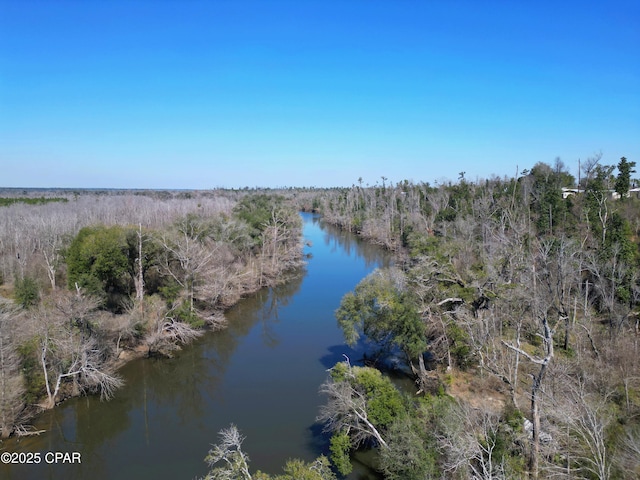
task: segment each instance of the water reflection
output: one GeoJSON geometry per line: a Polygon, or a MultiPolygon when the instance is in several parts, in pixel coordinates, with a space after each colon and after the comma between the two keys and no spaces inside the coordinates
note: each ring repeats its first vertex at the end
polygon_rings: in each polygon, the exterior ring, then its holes
{"type": "MultiPolygon", "coordinates": [[[[133,361],[120,370],[127,384],[109,403],[94,397],[74,399],[36,419],[36,428],[48,430],[43,436],[3,442],[3,450],[22,452],[82,452],[82,465],[58,465],[0,466],[0,478],[23,480],[47,478],[54,479],[191,479],[205,474],[204,456],[220,429],[234,422],[246,437],[244,446],[252,461],[250,467],[277,474],[288,458],[297,457],[310,461],[321,453],[327,453],[328,441],[314,422],[323,399],[318,394],[318,388],[326,378],[326,369],[342,359],[343,353],[355,358],[359,354],[344,344],[333,314],[341,298],[375,267],[389,263],[383,252],[323,223],[310,214],[303,214],[305,238],[313,244],[305,250],[312,254],[307,265],[278,287],[262,290],[242,301],[226,313],[229,324],[227,329],[206,335],[171,359],[147,359],[133,361]]],[[[357,465],[350,479],[376,478],[357,465]]]]}
{"type": "Polygon", "coordinates": [[[322,238],[324,243],[332,254],[339,252],[344,252],[346,256],[353,257],[363,260],[366,268],[373,270],[374,268],[382,266],[389,266],[391,262],[390,256],[383,250],[379,247],[362,241],[354,235],[343,231],[337,227],[326,222],[321,217],[311,215],[310,222],[322,230],[322,238]]]}

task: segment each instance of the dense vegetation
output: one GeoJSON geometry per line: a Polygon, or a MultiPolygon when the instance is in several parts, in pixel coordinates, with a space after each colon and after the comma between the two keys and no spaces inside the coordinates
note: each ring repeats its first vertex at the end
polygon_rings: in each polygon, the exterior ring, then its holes
{"type": "Polygon", "coordinates": [[[220,311],[244,294],[277,281],[279,273],[300,263],[300,222],[295,209],[320,211],[324,219],[396,253],[395,267],[375,271],[344,297],[335,315],[348,343],[363,343],[368,349],[367,359],[346,359],[333,367],[320,390],[327,400],[318,417],[330,437],[326,454],[310,463],[292,459],[278,476],[251,471],[248,456],[242,449],[242,436],[234,426],[224,430],[206,459],[211,469],[206,478],[330,480],[351,471],[350,454],[357,449],[376,449],[378,468],[387,479],[464,478],[574,478],[595,479],[640,478],[640,200],[632,189],[635,163],[622,158],[617,165],[602,165],[598,156],[586,162],[576,180],[559,160],[553,165],[539,163],[515,177],[468,182],[462,173],[458,182],[435,186],[407,181],[362,187],[286,191],[286,197],[261,192],[167,193],[151,198],[145,195],[79,195],[66,204],[12,205],[0,211],[0,293],[5,297],[0,316],[0,427],[3,435],[20,432],[31,403],[51,406],[65,395],[94,391],[109,397],[119,384],[113,362],[135,348],[167,354],[180,343],[190,341],[203,325],[222,327],[220,311]],[[401,391],[384,373],[389,370],[416,380],[413,392],[401,391]]]}
{"type": "Polygon", "coordinates": [[[617,166],[601,166],[598,156],[586,162],[578,185],[559,160],[552,166],[540,163],[516,178],[496,178],[476,183],[467,182],[462,174],[458,183],[436,186],[406,182],[324,192],[308,201],[328,220],[398,253],[398,268],[376,271],[344,297],[336,316],[348,342],[367,341],[379,369],[389,368],[389,362],[414,376],[421,397],[387,398],[384,418],[379,416],[380,403],[372,403],[371,387],[359,381],[359,367],[336,366],[323,390],[329,398],[321,417],[333,435],[331,449],[334,466],[343,473],[350,468],[344,457],[353,448],[378,448],[380,467],[386,478],[640,478],[640,361],[639,350],[640,262],[640,201],[630,190],[634,163],[623,158],[617,166]]]}
{"type": "MultiPolygon", "coordinates": [[[[336,316],[348,343],[365,342],[370,350],[366,366],[354,366],[349,358],[333,367],[321,391],[328,399],[318,418],[332,438],[328,448],[335,471],[344,476],[351,471],[350,453],[357,448],[376,448],[379,469],[387,479],[466,478],[582,478],[587,479],[640,478],[640,321],[639,317],[640,289],[639,261],[640,201],[630,190],[634,163],[622,158],[617,167],[601,165],[599,156],[585,163],[578,183],[559,160],[552,166],[540,163],[516,178],[496,178],[476,183],[467,182],[462,173],[458,183],[436,186],[407,182],[341,189],[297,193],[301,208],[321,212],[326,220],[358,234],[397,253],[397,267],[375,271],[344,297],[336,316]],[[399,391],[380,371],[391,368],[414,377],[418,394],[399,391]]],[[[214,467],[208,478],[253,478],[246,463],[229,463],[225,456],[208,456],[214,467]]],[[[318,469],[311,478],[334,479],[333,472],[318,469]]]]}
{"type": "Polygon", "coordinates": [[[236,192],[172,193],[162,192],[153,195],[101,194],[86,192],[64,201],[17,201],[0,210],[0,407],[0,436],[31,433],[24,425],[37,410],[52,407],[67,396],[95,392],[108,399],[122,383],[116,371],[118,364],[137,355],[168,354],[199,335],[203,328],[224,328],[223,310],[251,291],[286,280],[284,273],[302,265],[301,222],[298,212],[277,195],[251,195],[236,192]]]}

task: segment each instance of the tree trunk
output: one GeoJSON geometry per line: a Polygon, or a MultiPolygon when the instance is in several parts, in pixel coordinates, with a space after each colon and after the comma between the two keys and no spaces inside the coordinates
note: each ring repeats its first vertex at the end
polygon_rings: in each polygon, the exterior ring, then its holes
{"type": "Polygon", "coordinates": [[[55,402],[52,395],[50,386],[49,382],[48,373],[46,366],[46,356],[47,348],[45,343],[42,348],[41,359],[41,363],[43,370],[45,384],[48,397],[48,401],[46,407],[47,408],[51,408],[54,406],[55,402]]]}
{"type": "Polygon", "coordinates": [[[540,366],[540,369],[537,375],[532,375],[531,406],[531,412],[533,431],[529,461],[529,469],[532,479],[539,479],[539,462],[540,440],[541,429],[540,422],[540,406],[541,400],[539,396],[546,371],[554,355],[553,340],[553,332],[548,323],[546,316],[543,316],[541,320],[544,334],[543,338],[545,350],[545,357],[541,359],[534,357],[520,348],[507,343],[503,341],[504,345],[527,358],[531,362],[540,366]]]}
{"type": "Polygon", "coordinates": [[[540,370],[537,375],[533,377],[531,400],[531,412],[533,427],[533,433],[530,463],[530,470],[534,479],[538,479],[539,471],[540,429],[540,401],[539,396],[541,385],[546,373],[547,368],[554,354],[553,347],[553,334],[548,324],[547,318],[544,316],[542,320],[544,332],[544,339],[546,354],[543,360],[539,362],[540,366],[540,370]]]}
{"type": "Polygon", "coordinates": [[[137,267],[137,273],[136,277],[134,281],[136,292],[136,299],[140,304],[142,309],[142,304],[144,296],[144,283],[143,270],[142,255],[143,257],[142,248],[142,230],[141,223],[139,223],[139,228],[137,233],[138,239],[138,258],[136,259],[137,267]]]}

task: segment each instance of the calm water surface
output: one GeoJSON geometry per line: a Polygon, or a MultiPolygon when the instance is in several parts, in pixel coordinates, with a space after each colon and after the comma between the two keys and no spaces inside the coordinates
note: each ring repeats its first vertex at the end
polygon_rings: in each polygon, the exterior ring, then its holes
{"type": "MultiPolygon", "coordinates": [[[[310,257],[305,268],[280,287],[262,290],[252,297],[243,300],[227,313],[229,327],[221,332],[209,333],[171,359],[142,359],[131,362],[120,371],[127,384],[107,403],[91,397],[73,399],[39,417],[35,423],[37,428],[48,432],[38,437],[6,441],[0,448],[12,452],[81,452],[81,465],[56,465],[0,466],[0,478],[15,480],[44,479],[130,479],[153,478],[157,480],[193,479],[204,475],[208,469],[203,460],[211,444],[217,442],[217,431],[234,423],[246,438],[243,447],[249,456],[251,469],[277,474],[288,458],[297,457],[310,461],[323,452],[327,454],[328,440],[314,420],[324,399],[318,394],[319,385],[326,379],[326,371],[346,354],[355,359],[360,355],[345,345],[333,314],[342,297],[373,269],[390,262],[384,252],[321,223],[319,218],[303,213],[305,239],[313,243],[306,250],[310,257]]],[[[357,463],[350,479],[367,480],[379,478],[366,467],[357,463]]]]}

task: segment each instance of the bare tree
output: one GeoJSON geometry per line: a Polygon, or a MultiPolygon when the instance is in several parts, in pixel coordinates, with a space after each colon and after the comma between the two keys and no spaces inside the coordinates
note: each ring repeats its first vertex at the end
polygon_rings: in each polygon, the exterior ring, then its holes
{"type": "Polygon", "coordinates": [[[7,438],[12,434],[20,422],[24,406],[23,395],[25,390],[19,359],[11,332],[15,327],[14,320],[17,315],[17,310],[7,305],[0,303],[0,438],[7,438]]]}
{"type": "Polygon", "coordinates": [[[444,432],[438,436],[438,446],[445,459],[444,466],[445,472],[463,478],[471,478],[479,480],[496,480],[508,478],[505,472],[503,461],[496,453],[498,449],[500,421],[499,416],[493,412],[473,409],[466,405],[460,403],[450,410],[447,418],[441,420],[444,432]]]}
{"type": "Polygon", "coordinates": [[[631,312],[630,302],[621,301],[620,292],[626,288],[631,278],[634,285],[637,278],[637,273],[632,266],[625,262],[621,255],[621,245],[616,243],[612,246],[610,255],[603,259],[599,258],[596,254],[589,254],[586,265],[593,281],[593,295],[599,305],[599,309],[609,317],[608,321],[610,336],[619,331],[631,312]]]}
{"type": "Polygon", "coordinates": [[[549,252],[542,243],[538,248],[536,256],[532,258],[531,273],[531,298],[532,312],[538,323],[538,335],[542,342],[542,354],[539,356],[531,354],[519,347],[503,340],[503,344],[517,354],[521,355],[532,364],[538,367],[538,372],[531,374],[532,380],[530,398],[530,408],[531,420],[533,429],[529,462],[529,468],[533,478],[538,478],[541,440],[541,397],[544,380],[551,362],[554,356],[554,329],[550,322],[550,315],[554,314],[552,302],[548,298],[543,296],[544,290],[539,287],[540,276],[545,277],[549,274],[545,269],[548,259],[549,252]],[[537,265],[538,261],[542,265],[537,265]]]}
{"type": "Polygon", "coordinates": [[[189,223],[188,218],[180,225],[176,234],[171,237],[163,235],[161,241],[165,251],[164,261],[162,267],[164,273],[172,277],[185,291],[191,312],[195,311],[194,304],[196,288],[202,280],[203,274],[213,262],[220,244],[209,240],[197,231],[198,227],[189,223]]]}
{"type": "Polygon", "coordinates": [[[41,269],[45,272],[53,289],[57,287],[57,277],[62,266],[60,252],[67,240],[74,237],[82,227],[100,224],[107,226],[116,225],[136,225],[148,228],[166,228],[180,218],[195,212],[204,217],[211,217],[222,213],[231,214],[235,201],[220,195],[189,198],[176,198],[171,196],[161,199],[140,195],[109,195],[105,194],[98,197],[91,195],[68,196],[69,201],[65,203],[58,202],[41,205],[28,205],[17,203],[0,209],[0,275],[6,279],[32,274],[41,269]]]}
{"type": "Polygon", "coordinates": [[[564,465],[549,464],[545,468],[548,475],[563,474],[568,477],[578,474],[585,478],[595,478],[606,480],[610,478],[613,458],[607,436],[607,430],[615,418],[609,404],[612,393],[597,393],[598,388],[593,382],[598,380],[589,367],[583,368],[566,364],[563,372],[553,382],[553,387],[548,390],[550,401],[549,416],[555,428],[554,437],[555,450],[563,451],[564,465]]]}
{"type": "Polygon", "coordinates": [[[146,337],[145,342],[149,347],[149,351],[167,356],[171,356],[173,352],[180,349],[182,345],[188,344],[197,338],[202,335],[202,331],[198,330],[183,322],[174,319],[171,315],[171,311],[165,313],[156,308],[155,314],[151,320],[152,324],[150,327],[151,333],[146,337]]]}
{"type": "Polygon", "coordinates": [[[234,291],[240,290],[238,283],[242,275],[241,270],[242,266],[240,262],[236,262],[230,248],[227,244],[217,244],[217,248],[214,258],[200,270],[199,274],[201,279],[194,287],[194,298],[201,302],[214,307],[220,304],[224,305],[226,296],[231,296],[234,291]]]}
{"type": "Polygon", "coordinates": [[[571,331],[575,321],[579,293],[580,277],[582,266],[581,249],[579,245],[564,236],[556,239],[543,242],[541,246],[545,251],[541,256],[544,260],[543,266],[545,274],[539,275],[541,287],[546,289],[546,293],[564,326],[563,349],[568,351],[571,331]]]}
{"type": "Polygon", "coordinates": [[[581,166],[581,170],[585,177],[585,182],[588,184],[593,177],[595,170],[603,156],[602,152],[598,152],[593,156],[588,158],[581,166]]]}
{"type": "Polygon", "coordinates": [[[210,449],[208,454],[205,459],[211,468],[210,472],[204,477],[204,480],[252,480],[252,476],[248,468],[249,459],[248,455],[242,451],[242,443],[245,439],[240,433],[235,425],[232,424],[229,428],[223,429],[219,432],[220,441],[210,449]],[[222,464],[222,466],[215,467],[218,464],[222,464]]]}
{"type": "Polygon", "coordinates": [[[545,315],[540,320],[542,324],[544,351],[545,355],[542,357],[536,357],[517,347],[503,341],[506,346],[515,352],[520,354],[532,363],[539,366],[539,370],[536,374],[532,374],[531,399],[531,413],[533,428],[530,462],[530,470],[535,479],[538,477],[539,467],[541,426],[540,417],[540,408],[542,383],[544,379],[551,361],[554,355],[553,348],[553,332],[545,315]]]}
{"type": "MultiPolygon", "coordinates": [[[[61,255],[61,251],[63,247],[63,239],[62,237],[64,233],[58,230],[52,225],[45,224],[43,227],[43,232],[39,237],[41,240],[39,245],[39,249],[43,256],[45,263],[47,276],[49,280],[52,290],[55,290],[57,285],[56,280],[56,276],[62,260],[61,255]]],[[[56,227],[61,227],[57,225],[56,227]]]]}
{"type": "Polygon", "coordinates": [[[640,427],[637,426],[633,427],[627,427],[619,442],[617,454],[615,460],[617,465],[627,474],[629,479],[640,479],[640,427]]]}
{"type": "MultiPolygon", "coordinates": [[[[506,302],[506,306],[501,303],[496,309],[504,308],[504,313],[513,323],[516,350],[512,356],[501,347],[499,337],[500,333],[495,331],[475,341],[480,343],[476,347],[480,361],[480,367],[496,377],[508,386],[512,404],[517,409],[519,409],[518,393],[519,381],[520,358],[521,356],[518,350],[522,347],[521,340],[523,317],[526,310],[526,306],[516,301],[506,302]]],[[[502,316],[495,319],[502,324],[502,316]]]]}
{"type": "Polygon", "coordinates": [[[133,274],[136,293],[136,300],[142,309],[144,297],[144,290],[145,284],[144,279],[143,256],[144,258],[143,249],[143,240],[144,238],[142,228],[142,223],[139,223],[137,233],[136,231],[137,247],[137,258],[135,259],[134,276],[133,274]]]}
{"type": "Polygon", "coordinates": [[[109,356],[106,350],[91,333],[91,316],[98,302],[78,292],[74,294],[61,293],[53,299],[54,308],[41,307],[34,315],[35,325],[40,341],[40,362],[44,377],[47,394],[47,401],[43,406],[50,409],[55,405],[63,383],[72,379],[74,388],[83,391],[99,391],[102,398],[109,399],[115,390],[122,385],[122,380],[111,371],[109,356]]]}
{"type": "Polygon", "coordinates": [[[284,269],[288,269],[296,267],[300,265],[301,258],[300,253],[300,220],[297,215],[294,218],[291,213],[278,207],[274,206],[271,209],[270,218],[268,222],[262,225],[261,241],[263,262],[261,276],[261,284],[263,276],[273,277],[284,269]]]}
{"type": "MultiPolygon", "coordinates": [[[[409,275],[412,291],[416,293],[420,304],[420,313],[425,324],[426,336],[429,342],[429,349],[437,360],[446,362],[448,371],[453,365],[450,340],[447,334],[447,325],[455,320],[446,311],[453,309],[464,302],[460,297],[447,296],[446,291],[441,285],[461,285],[463,282],[451,265],[443,265],[434,258],[429,256],[422,256],[416,259],[409,275]]],[[[419,373],[421,378],[425,376],[426,370],[421,363],[419,373]]]]}
{"type": "Polygon", "coordinates": [[[366,397],[364,393],[357,388],[356,372],[353,370],[360,367],[352,367],[348,360],[343,364],[347,366],[344,371],[345,379],[335,380],[331,378],[321,385],[320,392],[328,396],[328,403],[321,408],[318,420],[324,422],[326,431],[334,432],[339,431],[347,431],[355,447],[373,438],[384,448],[388,448],[388,444],[369,417],[366,397]]]}

